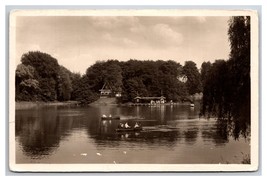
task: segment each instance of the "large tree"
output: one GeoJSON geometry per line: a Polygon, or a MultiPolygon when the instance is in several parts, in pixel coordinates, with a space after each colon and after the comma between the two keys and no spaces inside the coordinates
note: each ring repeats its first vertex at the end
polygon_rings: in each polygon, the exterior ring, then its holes
{"type": "Polygon", "coordinates": [[[183,73],[185,76],[187,80],[186,82],[186,86],[190,95],[192,95],[196,93],[198,93],[202,91],[202,86],[200,76],[200,74],[195,63],[192,61],[186,61],[184,66],[183,67],[183,73]]]}
{"type": "Polygon", "coordinates": [[[222,61],[213,63],[207,76],[204,87],[203,108],[203,113],[212,113],[217,116],[219,120],[227,124],[229,132],[233,134],[236,139],[240,134],[247,136],[250,132],[250,97],[251,99],[250,90],[250,17],[237,16],[239,17],[232,17],[229,22],[229,27],[228,32],[231,50],[230,53],[229,61],[226,62],[222,61]]]}
{"type": "Polygon", "coordinates": [[[241,133],[245,134],[250,126],[251,105],[250,78],[250,43],[251,39],[250,30],[250,16],[240,16],[238,17],[232,17],[229,22],[229,28],[228,32],[231,49],[229,62],[229,66],[231,74],[232,90],[233,94],[232,95],[232,114],[234,122],[234,135],[241,133]]]}
{"type": "Polygon", "coordinates": [[[33,67],[34,71],[32,76],[38,82],[38,86],[39,88],[37,93],[36,91],[37,96],[36,94],[37,99],[45,101],[52,101],[57,100],[57,90],[59,72],[60,68],[57,60],[49,54],[38,51],[34,51],[34,52],[30,51],[30,52],[23,54],[21,60],[22,64],[27,67],[33,67]]]}
{"type": "Polygon", "coordinates": [[[15,78],[16,98],[16,100],[35,100],[37,99],[37,95],[39,91],[39,82],[34,78],[35,70],[32,66],[29,65],[27,66],[23,64],[20,64],[17,66],[15,78]]]}
{"type": "Polygon", "coordinates": [[[64,67],[62,66],[60,66],[60,69],[58,75],[57,95],[59,101],[66,101],[70,100],[71,96],[72,89],[72,85],[71,78],[70,78],[72,73],[64,67]]]}
{"type": "Polygon", "coordinates": [[[99,93],[99,91],[105,83],[108,83],[114,91],[121,91],[122,83],[122,72],[121,68],[119,64],[119,61],[115,60],[109,60],[107,61],[99,61],[87,69],[86,74],[86,75],[88,79],[88,83],[90,87],[95,93],[99,93]]]}
{"type": "MultiPolygon", "coordinates": [[[[231,105],[231,100],[229,96],[231,93],[231,84],[229,80],[229,68],[227,62],[223,60],[216,60],[208,69],[206,73],[206,75],[203,81],[203,111],[206,112],[210,115],[214,115],[221,119],[224,118],[229,118],[229,113],[231,105]]],[[[203,78],[205,73],[203,71],[203,78]]],[[[203,65],[205,67],[204,62],[203,65]]]]}
{"type": "Polygon", "coordinates": [[[75,82],[75,86],[73,87],[72,98],[73,100],[78,101],[82,104],[87,104],[97,100],[99,98],[98,94],[91,89],[88,78],[86,75],[85,75],[80,78],[79,77],[79,81],[75,82]]]}
{"type": "Polygon", "coordinates": [[[201,72],[200,70],[201,78],[201,80],[203,86],[208,78],[209,74],[209,73],[211,69],[212,64],[208,61],[209,62],[203,62],[201,66],[201,72]]]}
{"type": "Polygon", "coordinates": [[[181,101],[187,94],[185,84],[178,79],[180,77],[181,73],[182,66],[178,63],[170,60],[171,61],[162,61],[161,65],[159,67],[159,81],[160,87],[164,96],[168,99],[166,100],[181,101]]]}

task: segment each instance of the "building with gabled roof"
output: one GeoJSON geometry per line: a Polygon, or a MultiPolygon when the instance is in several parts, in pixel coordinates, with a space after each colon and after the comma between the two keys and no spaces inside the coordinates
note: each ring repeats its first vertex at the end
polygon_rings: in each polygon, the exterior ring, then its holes
{"type": "Polygon", "coordinates": [[[121,97],[121,92],[115,92],[110,84],[111,83],[105,82],[101,89],[99,90],[100,92],[100,96],[103,97],[115,97],[113,96],[117,97],[121,97]]]}

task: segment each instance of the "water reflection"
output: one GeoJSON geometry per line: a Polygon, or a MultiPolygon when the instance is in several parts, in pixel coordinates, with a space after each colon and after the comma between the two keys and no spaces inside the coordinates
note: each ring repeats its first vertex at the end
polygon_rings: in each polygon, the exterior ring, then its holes
{"type": "MultiPolygon", "coordinates": [[[[42,112],[36,111],[38,112],[34,112],[34,116],[28,114],[28,116],[24,116],[21,114],[16,114],[16,136],[25,153],[33,158],[37,157],[41,155],[48,155],[59,145],[60,139],[64,134],[64,129],[59,130],[60,121],[58,116],[56,116],[53,114],[44,115],[42,112]]],[[[61,125],[64,126],[64,123],[61,125]]]]}
{"type": "Polygon", "coordinates": [[[226,124],[223,124],[219,122],[216,122],[212,125],[214,126],[210,126],[202,127],[202,138],[206,141],[212,140],[215,145],[218,146],[223,145],[229,141],[228,135],[227,128],[226,124]]]}
{"type": "MultiPolygon", "coordinates": [[[[193,109],[188,106],[175,106],[148,106],[138,107],[134,106],[130,107],[124,106],[97,106],[83,107],[61,106],[39,107],[26,110],[16,110],[16,116],[15,129],[17,153],[23,156],[17,157],[17,162],[30,162],[34,159],[38,159],[41,163],[46,159],[55,159],[49,161],[53,162],[61,154],[66,154],[72,150],[83,152],[82,149],[90,149],[89,151],[109,150],[118,149],[152,150],[146,161],[153,163],[154,157],[168,150],[175,151],[167,157],[172,163],[171,158],[177,156],[178,152],[195,145],[195,150],[201,149],[202,145],[211,144],[215,146],[221,146],[229,142],[226,128],[222,127],[213,120],[198,119],[198,108],[196,105],[193,109]],[[143,130],[139,132],[126,132],[120,133],[116,132],[117,124],[126,122],[133,127],[136,121],[140,122],[143,126],[143,130]],[[120,116],[121,120],[102,120],[100,116],[104,114],[107,115],[116,115],[120,116]],[[76,142],[82,143],[81,148],[75,148],[71,145],[76,145],[76,142]],[[70,150],[62,149],[66,147],[70,150]],[[84,132],[87,134],[83,137],[84,132]],[[74,133],[77,136],[73,137],[74,133]]],[[[172,160],[176,162],[184,161],[185,163],[189,160],[172,160]]],[[[75,158],[71,158],[70,162],[75,162],[75,158]]],[[[137,157],[136,159],[130,161],[138,161],[137,157]]],[[[92,162],[99,162],[96,159],[92,162]]],[[[114,151],[115,157],[118,157],[114,151]]],[[[123,160],[127,163],[128,160],[123,160]]]]}
{"type": "Polygon", "coordinates": [[[191,128],[187,129],[187,130],[183,132],[185,139],[185,141],[189,144],[194,144],[196,142],[199,130],[199,128],[191,128]]]}

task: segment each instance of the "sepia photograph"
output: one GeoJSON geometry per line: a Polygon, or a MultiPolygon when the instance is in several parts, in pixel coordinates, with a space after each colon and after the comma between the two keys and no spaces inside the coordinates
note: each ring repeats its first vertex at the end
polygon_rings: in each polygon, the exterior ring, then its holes
{"type": "Polygon", "coordinates": [[[149,10],[14,10],[10,13],[9,36],[9,95],[9,165],[11,171],[24,172],[30,171],[41,172],[65,171],[76,172],[114,172],[132,171],[136,172],[171,171],[256,171],[258,167],[258,126],[259,122],[258,105],[258,66],[259,62],[258,51],[258,14],[254,10],[149,10]]]}

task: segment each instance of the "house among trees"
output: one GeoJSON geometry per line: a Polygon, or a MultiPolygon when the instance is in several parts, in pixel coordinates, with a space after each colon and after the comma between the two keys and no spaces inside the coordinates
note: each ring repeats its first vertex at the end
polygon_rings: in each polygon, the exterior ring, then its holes
{"type": "Polygon", "coordinates": [[[111,96],[112,90],[109,84],[107,83],[106,82],[100,90],[99,89],[100,93],[100,96],[103,97],[107,97],[111,96]]]}
{"type": "Polygon", "coordinates": [[[117,92],[113,90],[112,86],[108,83],[106,82],[103,86],[99,91],[100,91],[100,96],[103,97],[115,97],[113,96],[117,97],[121,97],[121,92],[117,92]]]}
{"type": "Polygon", "coordinates": [[[162,104],[166,102],[166,97],[162,96],[158,97],[140,97],[138,96],[134,98],[136,104],[137,103],[143,103],[158,104],[162,104]]]}

